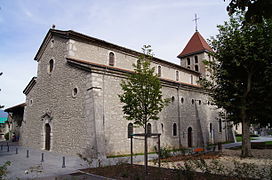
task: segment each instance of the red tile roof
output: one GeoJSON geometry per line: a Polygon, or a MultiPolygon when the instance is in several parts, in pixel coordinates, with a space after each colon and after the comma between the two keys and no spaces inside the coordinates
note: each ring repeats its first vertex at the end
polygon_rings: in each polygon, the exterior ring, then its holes
{"type": "Polygon", "coordinates": [[[194,34],[189,41],[183,50],[178,56],[178,58],[181,58],[192,54],[201,52],[206,51],[210,51],[211,53],[212,49],[211,48],[205,40],[201,35],[199,32],[195,32],[194,34]]]}

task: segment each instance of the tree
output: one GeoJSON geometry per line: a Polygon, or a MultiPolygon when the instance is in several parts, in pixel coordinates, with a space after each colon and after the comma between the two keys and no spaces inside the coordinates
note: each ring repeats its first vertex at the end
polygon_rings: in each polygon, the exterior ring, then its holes
{"type": "Polygon", "coordinates": [[[261,23],[255,24],[243,24],[244,19],[244,15],[240,13],[233,15],[228,22],[218,26],[219,34],[215,37],[211,39],[211,44],[215,52],[211,54],[215,57],[216,61],[206,62],[211,72],[210,80],[206,79],[202,80],[202,84],[211,90],[211,95],[215,103],[219,108],[223,108],[227,111],[228,119],[234,123],[241,122],[243,138],[242,143],[242,151],[241,156],[246,157],[251,156],[250,131],[249,133],[250,124],[253,123],[267,124],[271,120],[272,102],[272,97],[271,93],[272,87],[272,24],[271,20],[266,20],[261,23]]]}
{"type": "Polygon", "coordinates": [[[122,81],[120,85],[123,91],[123,94],[119,95],[120,101],[124,104],[122,108],[126,119],[130,121],[134,121],[133,124],[143,127],[144,131],[144,138],[145,142],[144,147],[145,172],[147,173],[147,139],[148,135],[147,128],[147,123],[152,120],[157,120],[159,119],[158,115],[161,111],[168,101],[162,98],[161,85],[160,81],[154,73],[155,69],[150,67],[150,62],[153,57],[152,51],[149,46],[145,46],[141,49],[143,50],[143,54],[138,57],[137,64],[133,64],[134,69],[134,73],[129,74],[127,80],[122,81]]]}
{"type": "Polygon", "coordinates": [[[261,22],[263,19],[264,18],[269,19],[267,18],[272,18],[272,10],[271,12],[272,6],[272,1],[270,0],[231,0],[227,8],[227,10],[229,13],[231,15],[239,10],[246,11],[245,16],[245,18],[246,22],[257,23],[261,22]]]}

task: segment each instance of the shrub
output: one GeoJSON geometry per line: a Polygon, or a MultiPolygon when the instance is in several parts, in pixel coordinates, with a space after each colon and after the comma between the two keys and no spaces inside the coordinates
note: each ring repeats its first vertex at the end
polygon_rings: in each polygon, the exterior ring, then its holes
{"type": "Polygon", "coordinates": [[[4,137],[6,140],[7,142],[9,139],[9,134],[11,133],[8,132],[6,133],[5,133],[4,137]]]}
{"type": "MultiPolygon", "coordinates": [[[[171,150],[169,148],[165,147],[161,147],[160,152],[160,158],[165,159],[163,158],[167,158],[171,156],[171,150]]],[[[159,156],[159,151],[157,147],[158,146],[154,146],[154,149],[157,155],[158,154],[159,156]]]]}
{"type": "Polygon", "coordinates": [[[2,165],[0,165],[0,179],[2,180],[3,178],[4,180],[7,175],[8,171],[7,172],[7,167],[11,165],[11,163],[12,162],[8,161],[6,162],[2,165]]]}

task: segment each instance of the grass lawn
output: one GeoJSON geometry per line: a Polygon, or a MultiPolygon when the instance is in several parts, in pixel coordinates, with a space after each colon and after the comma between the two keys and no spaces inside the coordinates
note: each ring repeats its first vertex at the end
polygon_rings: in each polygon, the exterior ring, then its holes
{"type": "MultiPolygon", "coordinates": [[[[242,140],[242,136],[236,136],[236,140],[237,142],[241,142],[242,140]]],[[[250,140],[254,140],[258,138],[252,137],[250,137],[250,140]]]]}
{"type": "Polygon", "coordinates": [[[267,140],[266,145],[272,145],[272,141],[268,141],[267,140]]]}

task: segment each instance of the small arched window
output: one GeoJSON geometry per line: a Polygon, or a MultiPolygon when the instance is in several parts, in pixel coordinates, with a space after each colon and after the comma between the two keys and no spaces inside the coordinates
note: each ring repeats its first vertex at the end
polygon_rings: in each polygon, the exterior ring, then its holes
{"type": "Polygon", "coordinates": [[[175,97],[173,95],[171,99],[173,103],[175,101],[175,97]]]}
{"type": "Polygon", "coordinates": [[[222,121],[223,120],[219,119],[219,132],[222,132],[222,121]]]}
{"type": "Polygon", "coordinates": [[[161,127],[162,133],[164,132],[164,128],[163,123],[161,123],[161,127]]]}
{"type": "Polygon", "coordinates": [[[131,138],[133,133],[133,125],[134,124],[130,123],[128,125],[128,138],[131,138]]]}
{"type": "Polygon", "coordinates": [[[152,130],[151,128],[151,124],[149,122],[147,125],[147,134],[151,134],[152,130]]]}
{"type": "Polygon", "coordinates": [[[177,136],[177,126],[175,122],[173,125],[173,136],[177,136]]]}
{"type": "Polygon", "coordinates": [[[54,60],[52,58],[49,62],[49,72],[50,74],[53,70],[54,66],[54,60]]]}
{"type": "Polygon", "coordinates": [[[190,58],[187,58],[187,65],[190,65],[190,58]]]}
{"type": "Polygon", "coordinates": [[[109,64],[110,66],[114,66],[115,62],[115,56],[113,52],[110,52],[109,55],[109,64]]]}
{"type": "Polygon", "coordinates": [[[210,132],[211,134],[213,130],[212,123],[210,123],[210,132]]]}
{"type": "Polygon", "coordinates": [[[198,63],[198,56],[195,56],[195,63],[198,63]]]}
{"type": "Polygon", "coordinates": [[[158,66],[158,77],[161,77],[161,66],[158,66]]]}
{"type": "Polygon", "coordinates": [[[184,98],[182,96],[181,101],[181,103],[184,103],[184,98]]]}
{"type": "Polygon", "coordinates": [[[195,71],[199,71],[198,65],[195,65],[195,71]]]}
{"type": "Polygon", "coordinates": [[[179,81],[179,71],[176,71],[176,81],[179,81]]]}
{"type": "Polygon", "coordinates": [[[194,104],[195,100],[193,98],[192,100],[192,104],[194,104]]]}

